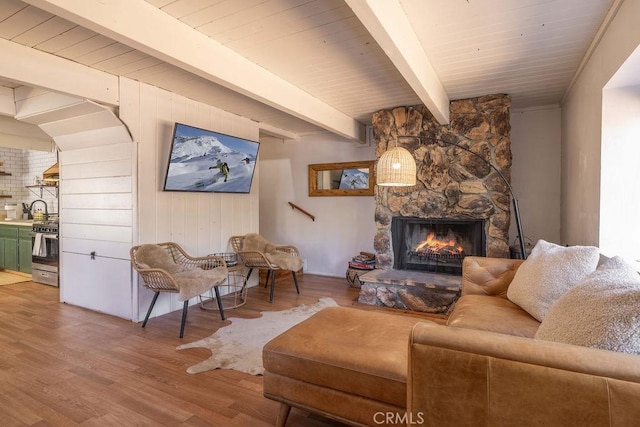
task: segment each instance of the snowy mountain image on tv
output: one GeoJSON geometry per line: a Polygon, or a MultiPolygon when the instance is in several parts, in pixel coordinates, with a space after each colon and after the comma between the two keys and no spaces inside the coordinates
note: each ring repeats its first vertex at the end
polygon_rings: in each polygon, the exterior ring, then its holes
{"type": "Polygon", "coordinates": [[[345,169],[342,173],[340,182],[339,189],[365,189],[369,188],[369,176],[368,169],[345,169]]]}
{"type": "Polygon", "coordinates": [[[258,142],[248,140],[176,123],[167,173],[163,190],[171,191],[249,193],[255,168],[259,146],[258,142]]]}

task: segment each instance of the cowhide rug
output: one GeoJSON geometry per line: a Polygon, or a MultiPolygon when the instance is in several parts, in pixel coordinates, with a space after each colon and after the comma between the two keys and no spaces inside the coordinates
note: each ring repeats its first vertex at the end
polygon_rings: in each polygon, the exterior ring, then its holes
{"type": "Polygon", "coordinates": [[[193,374],[215,369],[231,369],[255,375],[261,375],[264,370],[262,363],[262,350],[264,345],[273,338],[326,307],[337,306],[336,302],[330,298],[321,298],[316,304],[309,306],[304,305],[281,311],[261,311],[261,317],[252,319],[236,318],[228,318],[232,323],[217,330],[213,335],[195,342],[178,346],[178,350],[190,348],[206,348],[212,351],[212,355],[209,359],[188,368],[187,372],[193,374]]]}

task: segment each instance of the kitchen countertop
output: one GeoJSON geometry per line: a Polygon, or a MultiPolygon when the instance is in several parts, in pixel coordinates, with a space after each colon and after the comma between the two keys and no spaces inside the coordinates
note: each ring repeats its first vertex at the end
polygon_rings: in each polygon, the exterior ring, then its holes
{"type": "Polygon", "coordinates": [[[14,219],[16,220],[8,220],[0,221],[0,225],[4,224],[4,225],[25,226],[32,226],[34,221],[32,220],[14,219]]]}

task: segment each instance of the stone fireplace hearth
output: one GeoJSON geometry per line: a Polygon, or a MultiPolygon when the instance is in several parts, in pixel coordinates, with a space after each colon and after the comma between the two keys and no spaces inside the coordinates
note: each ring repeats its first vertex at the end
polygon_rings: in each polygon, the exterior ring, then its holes
{"type": "Polygon", "coordinates": [[[359,293],[358,302],[363,304],[381,306],[392,308],[426,313],[447,315],[460,294],[460,280],[457,276],[406,270],[383,270],[375,269],[361,276],[362,285],[359,293]]]}
{"type": "Polygon", "coordinates": [[[385,270],[396,268],[392,234],[392,221],[394,217],[482,221],[484,227],[483,250],[479,255],[495,257],[509,257],[510,194],[507,187],[498,174],[492,168],[472,154],[448,144],[438,143],[437,139],[463,146],[486,159],[509,180],[511,161],[509,112],[511,99],[506,95],[491,95],[451,102],[450,126],[439,125],[425,106],[400,107],[376,112],[373,116],[373,133],[377,143],[376,158],[396,143],[413,153],[417,166],[417,185],[412,187],[377,187],[375,216],[377,229],[374,245],[377,255],[377,268],[385,270]],[[409,135],[418,138],[396,138],[409,135]]]}

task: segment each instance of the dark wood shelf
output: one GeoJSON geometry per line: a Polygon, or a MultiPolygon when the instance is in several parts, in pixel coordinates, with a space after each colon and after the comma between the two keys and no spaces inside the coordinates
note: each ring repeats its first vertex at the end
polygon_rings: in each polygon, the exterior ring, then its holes
{"type": "Polygon", "coordinates": [[[0,172],[0,176],[11,176],[12,174],[7,172],[1,171],[0,172]]]}
{"type": "Polygon", "coordinates": [[[13,196],[9,195],[0,195],[0,198],[10,198],[13,196]]]}

